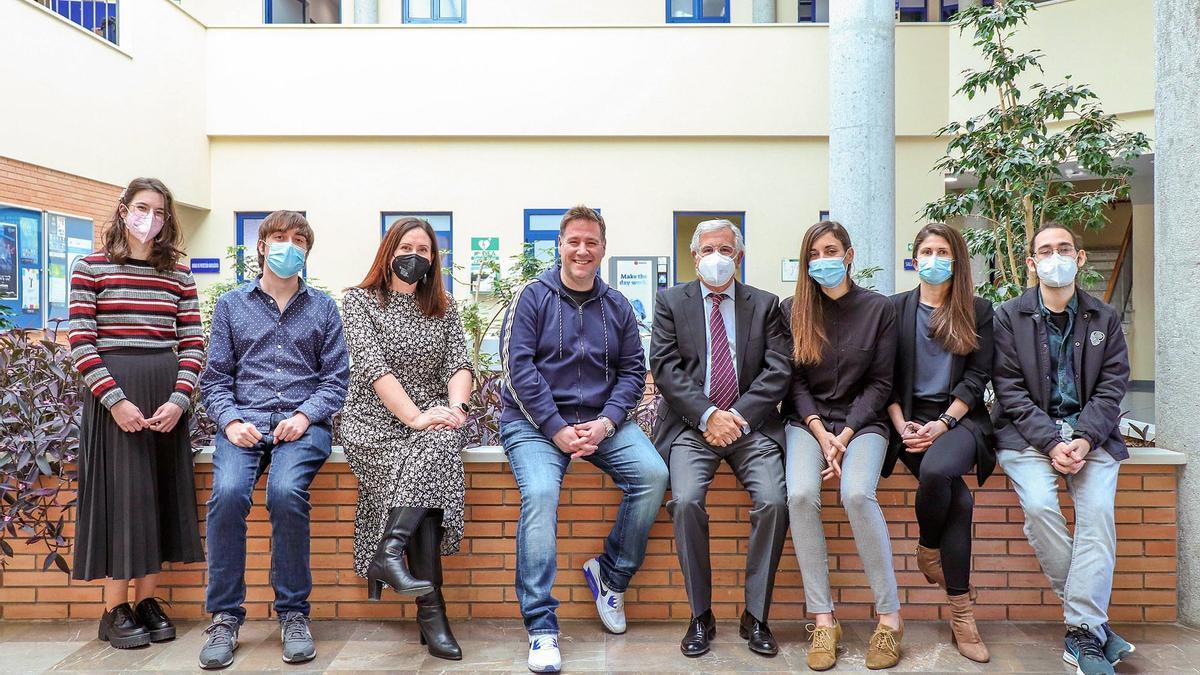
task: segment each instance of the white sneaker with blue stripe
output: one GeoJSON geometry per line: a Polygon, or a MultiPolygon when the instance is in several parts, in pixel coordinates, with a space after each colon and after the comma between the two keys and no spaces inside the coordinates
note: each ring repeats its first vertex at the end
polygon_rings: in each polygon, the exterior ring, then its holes
{"type": "Polygon", "coordinates": [[[592,592],[599,616],[606,629],[615,634],[623,634],[627,628],[626,618],[624,612],[624,593],[614,591],[606,586],[600,573],[600,566],[597,558],[592,558],[585,563],[583,570],[587,583],[592,592]]]}
{"type": "Polygon", "coordinates": [[[529,641],[528,667],[531,672],[540,673],[559,672],[561,668],[561,656],[558,645],[558,636],[553,634],[545,634],[541,635],[528,635],[529,641]]]}

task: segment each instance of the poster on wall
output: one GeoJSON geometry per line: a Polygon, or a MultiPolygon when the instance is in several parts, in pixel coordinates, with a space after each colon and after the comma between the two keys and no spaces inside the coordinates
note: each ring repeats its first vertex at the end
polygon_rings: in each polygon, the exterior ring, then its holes
{"type": "Polygon", "coordinates": [[[40,299],[40,279],[39,270],[35,269],[24,269],[22,272],[22,287],[21,308],[23,312],[32,313],[39,311],[41,306],[40,299]]]}
{"type": "Polygon", "coordinates": [[[613,282],[613,286],[627,298],[631,304],[640,328],[649,331],[653,318],[653,310],[656,287],[656,258],[613,257],[610,264],[610,278],[613,282]]]}
{"type": "Polygon", "coordinates": [[[40,243],[39,224],[36,218],[21,217],[20,221],[19,244],[21,261],[36,265],[40,257],[39,247],[40,243]]]}
{"type": "Polygon", "coordinates": [[[16,224],[0,223],[0,300],[15,300],[18,296],[18,269],[17,228],[16,224]]]}

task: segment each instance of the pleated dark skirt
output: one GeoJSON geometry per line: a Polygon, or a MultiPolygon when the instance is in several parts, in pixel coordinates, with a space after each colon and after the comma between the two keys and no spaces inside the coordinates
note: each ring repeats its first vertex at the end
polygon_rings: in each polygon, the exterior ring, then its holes
{"type": "MultiPolygon", "coordinates": [[[[188,429],[188,414],[183,415],[173,431],[167,434],[146,430],[130,434],[120,429],[107,409],[85,388],[80,450],[76,533],[72,576],[77,580],[111,579],[134,579],[160,572],[164,562],[196,562],[204,560],[198,526],[193,464],[188,429]]],[[[126,395],[146,417],[151,417],[173,392],[178,370],[177,354],[169,350],[122,349],[101,352],[104,364],[126,395]]]]}

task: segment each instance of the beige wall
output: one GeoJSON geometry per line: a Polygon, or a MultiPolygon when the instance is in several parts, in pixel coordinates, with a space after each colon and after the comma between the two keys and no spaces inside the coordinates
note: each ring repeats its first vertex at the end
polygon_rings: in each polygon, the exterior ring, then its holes
{"type": "Polygon", "coordinates": [[[27,0],[0,1],[4,56],[0,58],[0,80],[6,93],[0,115],[0,155],[108,183],[124,185],[135,176],[159,176],[183,202],[205,207],[209,197],[209,158],[205,124],[206,81],[203,73],[206,44],[204,27],[167,0],[146,0],[122,5],[119,48],[27,0]]]}

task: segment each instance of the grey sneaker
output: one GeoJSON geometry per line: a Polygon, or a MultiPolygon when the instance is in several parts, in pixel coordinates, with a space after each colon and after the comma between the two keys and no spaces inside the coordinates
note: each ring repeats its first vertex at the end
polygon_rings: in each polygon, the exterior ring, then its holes
{"type": "Polygon", "coordinates": [[[299,612],[288,612],[280,617],[282,649],[282,660],[287,663],[300,663],[312,660],[316,655],[315,644],[309,628],[309,621],[308,617],[299,612]]]}
{"type": "Polygon", "coordinates": [[[1064,647],[1063,660],[1076,667],[1076,675],[1114,675],[1113,665],[1108,660],[1098,639],[1085,625],[1079,627],[1070,627],[1064,640],[1064,647]]]}
{"type": "Polygon", "coordinates": [[[239,620],[234,616],[224,612],[214,615],[211,625],[204,630],[208,637],[199,654],[199,666],[204,669],[220,669],[225,668],[232,664],[234,659],[234,652],[238,646],[238,640],[239,620]]]}

